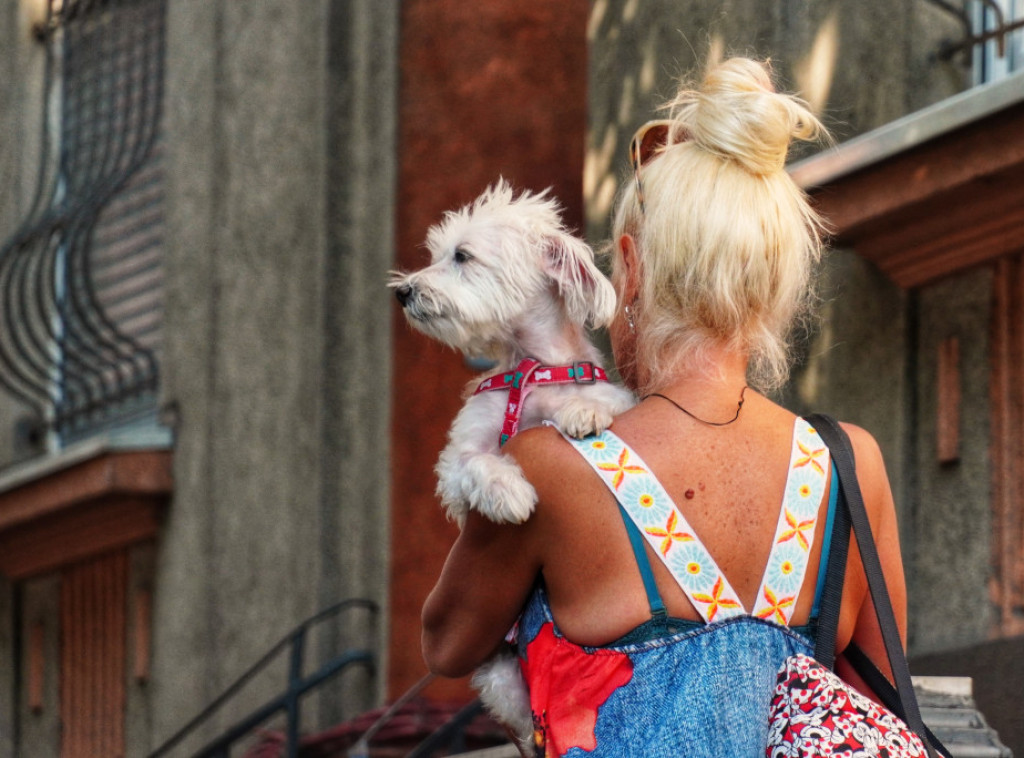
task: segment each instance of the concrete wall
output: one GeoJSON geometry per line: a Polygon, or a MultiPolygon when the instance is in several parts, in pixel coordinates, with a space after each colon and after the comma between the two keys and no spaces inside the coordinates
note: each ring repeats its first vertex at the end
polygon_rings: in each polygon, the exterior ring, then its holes
{"type": "Polygon", "coordinates": [[[831,251],[824,267],[819,326],[806,348],[781,401],[800,413],[820,408],[872,431],[883,452],[897,507],[908,588],[908,646],[914,655],[988,640],[992,619],[988,596],[992,532],[989,453],[989,325],[992,291],[990,270],[984,268],[958,275],[906,293],[851,251],[831,251]],[[950,464],[937,461],[937,369],[939,344],[948,337],[958,337],[960,348],[960,459],[950,464]]]}
{"type": "MultiPolygon", "coordinates": [[[[906,355],[912,341],[909,335],[908,296],[870,264],[851,251],[838,249],[828,251],[820,269],[818,288],[819,305],[807,339],[799,344],[791,381],[779,398],[783,404],[800,413],[821,411],[863,427],[874,435],[884,455],[900,523],[905,523],[910,517],[907,467],[910,463],[907,416],[912,385],[906,355]]],[[[904,530],[904,551],[910,550],[909,532],[904,530]]]]}
{"type": "Polygon", "coordinates": [[[321,446],[322,454],[320,506],[325,518],[320,538],[324,564],[320,582],[320,606],[340,598],[371,597],[381,605],[379,621],[372,627],[356,616],[344,630],[348,639],[357,640],[375,636],[379,654],[378,676],[371,682],[356,675],[334,701],[324,703],[320,722],[330,724],[380,702],[386,695],[391,594],[386,567],[390,564],[391,450],[390,428],[392,412],[393,359],[391,294],[382,286],[398,255],[396,230],[398,167],[397,128],[399,17],[399,0],[332,0],[328,5],[326,107],[327,220],[324,277],[327,287],[324,309],[321,446]]]}
{"type": "MultiPolygon", "coordinates": [[[[386,605],[388,441],[389,315],[376,299],[392,258],[392,211],[396,3],[375,1],[280,4],[193,0],[169,5],[166,130],[168,148],[169,214],[167,346],[163,376],[165,415],[176,426],[175,489],[157,559],[153,677],[150,702],[154,742],[162,740],[206,704],[292,627],[328,603],[352,596],[368,596],[386,605]]],[[[372,706],[381,695],[373,679],[355,681],[305,725],[309,727],[372,706]]],[[[386,630],[363,617],[336,629],[334,643],[344,646],[381,642],[386,630]]],[[[252,687],[213,724],[222,727],[284,683],[279,674],[252,687]]]]}
{"type": "MultiPolygon", "coordinates": [[[[43,74],[44,48],[32,38],[31,24],[38,19],[33,14],[33,4],[22,0],[0,0],[0,178],[0,245],[24,219],[36,188],[42,113],[40,96],[43,74]]],[[[4,577],[0,577],[0,657],[4,662],[0,667],[0,758],[15,758],[17,729],[31,729],[33,724],[19,725],[17,686],[22,673],[16,670],[21,658],[15,653],[22,634],[21,619],[37,594],[26,590],[19,595],[18,589],[4,577]]],[[[0,469],[21,460],[32,452],[18,433],[19,421],[26,417],[27,408],[6,392],[0,391],[0,469]]]]}
{"type": "Polygon", "coordinates": [[[706,60],[736,54],[771,59],[782,88],[800,93],[822,117],[839,142],[961,91],[967,84],[962,62],[938,63],[932,57],[941,40],[960,34],[959,22],[924,2],[893,3],[881,0],[843,4],[834,0],[729,0],[713,3],[690,0],[593,0],[588,36],[590,43],[590,124],[585,181],[588,233],[595,240],[604,236],[616,186],[628,169],[627,146],[636,126],[655,115],[654,108],[675,94],[677,78],[693,71],[706,60]]]}
{"type": "Polygon", "coordinates": [[[0,173],[5,179],[0,185],[0,233],[5,239],[24,218],[36,188],[39,151],[41,140],[42,102],[41,98],[45,60],[44,47],[32,35],[32,24],[42,20],[41,4],[24,0],[3,0],[0,4],[0,173]]]}
{"type": "Polygon", "coordinates": [[[916,381],[914,458],[913,517],[909,527],[918,548],[907,558],[910,595],[910,640],[912,653],[920,654],[986,641],[994,622],[988,587],[991,572],[992,540],[990,445],[990,375],[989,338],[992,298],[992,274],[986,267],[921,288],[916,294],[918,331],[914,352],[916,381]],[[960,458],[945,464],[937,462],[937,363],[940,342],[952,336],[959,342],[960,420],[960,458]]]}

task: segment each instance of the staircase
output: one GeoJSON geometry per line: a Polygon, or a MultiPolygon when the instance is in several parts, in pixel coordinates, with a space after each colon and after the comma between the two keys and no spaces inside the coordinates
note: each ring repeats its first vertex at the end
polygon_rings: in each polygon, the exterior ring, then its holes
{"type": "Polygon", "coordinates": [[[349,599],[326,608],[295,628],[203,710],[153,752],[148,758],[165,758],[188,738],[194,736],[223,706],[234,698],[248,682],[286,654],[288,658],[288,680],[284,689],[235,723],[197,752],[190,754],[195,758],[229,758],[234,745],[276,715],[284,713],[286,723],[282,749],[276,756],[298,758],[300,745],[301,701],[303,696],[320,687],[350,667],[362,667],[373,673],[376,666],[375,655],[367,649],[347,650],[330,658],[311,674],[304,674],[306,645],[310,630],[329,620],[358,609],[369,611],[375,617],[379,607],[369,599],[349,599]]]}

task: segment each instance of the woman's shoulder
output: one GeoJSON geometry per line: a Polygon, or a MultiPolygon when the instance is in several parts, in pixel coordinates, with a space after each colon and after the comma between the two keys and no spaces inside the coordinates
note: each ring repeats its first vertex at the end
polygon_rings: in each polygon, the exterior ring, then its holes
{"type": "Polygon", "coordinates": [[[518,463],[526,477],[535,488],[539,502],[544,504],[548,513],[554,508],[565,516],[574,509],[579,500],[594,496],[602,487],[600,480],[593,476],[590,465],[576,449],[552,425],[532,428],[518,433],[506,444],[503,450],[518,463]]]}
{"type": "Polygon", "coordinates": [[[503,452],[517,461],[527,474],[564,470],[567,466],[571,467],[583,462],[581,457],[554,426],[543,425],[518,432],[503,448],[503,452]]]}
{"type": "Polygon", "coordinates": [[[859,476],[864,473],[876,474],[880,473],[884,474],[884,461],[880,446],[874,436],[864,428],[848,422],[840,422],[840,426],[846,433],[850,441],[859,476]]]}
{"type": "MultiPolygon", "coordinates": [[[[860,474],[863,465],[868,467],[884,466],[881,450],[877,441],[869,431],[853,423],[842,421],[837,422],[849,439],[856,465],[860,474]]],[[[811,417],[804,417],[805,421],[811,417]]]]}
{"type": "Polygon", "coordinates": [[[867,508],[874,520],[895,510],[883,455],[879,444],[871,433],[858,425],[846,422],[839,423],[848,436],[851,444],[856,470],[857,478],[867,508]]]}

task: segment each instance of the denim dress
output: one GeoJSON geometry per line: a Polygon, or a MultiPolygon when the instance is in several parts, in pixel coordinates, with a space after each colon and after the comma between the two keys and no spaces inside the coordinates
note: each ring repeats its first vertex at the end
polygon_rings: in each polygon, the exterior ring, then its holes
{"type": "Polygon", "coordinates": [[[830,467],[827,448],[806,421],[796,419],[789,473],[773,545],[754,607],[748,613],[706,549],[641,458],[610,431],[580,440],[566,438],[587,460],[617,498],[651,606],[651,619],[607,646],[588,647],[575,644],[558,631],[542,583],[533,591],[517,627],[516,644],[525,681],[529,689],[537,756],[583,758],[638,756],[684,756],[688,758],[752,758],[765,755],[769,706],[780,667],[786,658],[797,653],[813,655],[816,619],[828,552],[837,487],[831,489],[814,607],[807,627],[788,626],[802,585],[830,467]],[[649,543],[704,619],[700,622],[668,617],[655,583],[644,545],[649,543]]]}

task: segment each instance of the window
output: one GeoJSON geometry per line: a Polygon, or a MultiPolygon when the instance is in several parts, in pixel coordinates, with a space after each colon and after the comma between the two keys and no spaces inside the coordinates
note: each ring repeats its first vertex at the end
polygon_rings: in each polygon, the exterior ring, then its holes
{"type": "Polygon", "coordinates": [[[22,225],[0,250],[0,384],[32,409],[52,451],[109,427],[155,423],[161,337],[163,282],[163,180],[159,131],[163,81],[165,0],[49,0],[47,23],[39,33],[48,53],[43,125],[51,132],[42,156],[36,200],[22,225]]]}
{"type": "Polygon", "coordinates": [[[973,58],[974,84],[981,84],[999,80],[1024,69],[1024,0],[979,0],[969,4],[974,35],[985,40],[974,47],[973,58]]]}

